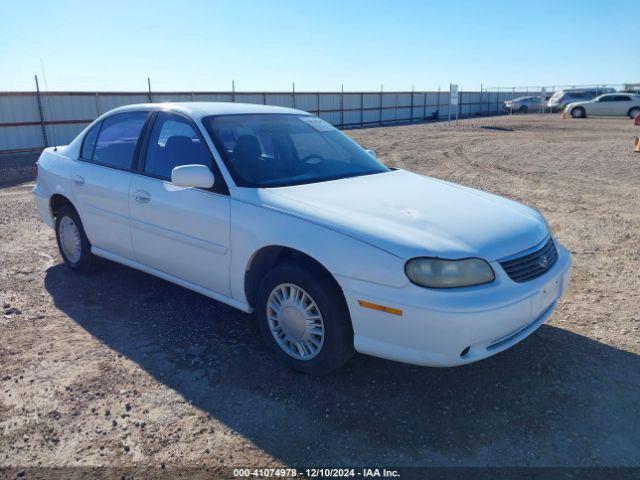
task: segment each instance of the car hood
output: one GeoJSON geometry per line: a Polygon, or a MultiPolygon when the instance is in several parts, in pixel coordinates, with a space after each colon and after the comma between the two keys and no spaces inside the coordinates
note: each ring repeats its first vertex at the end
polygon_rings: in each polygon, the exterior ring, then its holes
{"type": "Polygon", "coordinates": [[[262,206],[279,210],[301,217],[361,240],[405,259],[417,256],[434,256],[444,258],[478,257],[493,260],[525,250],[541,242],[548,234],[545,221],[538,212],[517,202],[462,186],[401,170],[391,172],[296,186],[262,189],[259,195],[262,206]]]}

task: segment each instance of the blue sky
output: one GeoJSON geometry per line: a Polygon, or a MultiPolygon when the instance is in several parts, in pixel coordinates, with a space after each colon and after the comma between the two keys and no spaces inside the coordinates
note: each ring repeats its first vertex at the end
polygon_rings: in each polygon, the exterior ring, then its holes
{"type": "Polygon", "coordinates": [[[41,59],[45,66],[49,90],[144,90],[149,75],[154,90],[228,90],[235,79],[237,90],[289,90],[294,80],[298,91],[337,90],[343,83],[346,90],[378,90],[383,83],[385,90],[448,88],[449,82],[459,83],[463,89],[479,89],[481,84],[493,86],[640,82],[640,54],[638,22],[640,10],[637,0],[595,1],[388,1],[333,0],[209,1],[61,1],[1,0],[4,20],[0,33],[0,90],[33,90],[33,74],[42,76],[41,59]]]}

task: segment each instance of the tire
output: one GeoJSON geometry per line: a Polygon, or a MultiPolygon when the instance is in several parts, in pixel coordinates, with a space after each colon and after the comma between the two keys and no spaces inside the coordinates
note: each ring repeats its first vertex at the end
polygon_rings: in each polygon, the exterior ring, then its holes
{"type": "Polygon", "coordinates": [[[586,118],[586,113],[584,108],[582,107],[574,107],[571,111],[570,113],[573,119],[574,118],[586,118]]]}
{"type": "Polygon", "coordinates": [[[635,119],[636,117],[636,116],[640,115],[640,108],[638,107],[634,107],[629,110],[628,114],[631,119],[635,119]]]}
{"type": "Polygon", "coordinates": [[[528,106],[524,105],[520,107],[518,111],[519,113],[524,114],[528,113],[528,106]]]}
{"type": "Polygon", "coordinates": [[[91,271],[96,259],[91,252],[91,245],[85,233],[82,223],[76,210],[70,205],[64,205],[57,213],[55,221],[55,226],[56,238],[60,254],[65,264],[72,270],[81,273],[87,273],[91,271]]]}
{"type": "Polygon", "coordinates": [[[341,367],[350,359],[354,352],[353,341],[353,331],[349,313],[342,291],[331,276],[312,261],[304,259],[290,261],[274,267],[261,281],[256,298],[256,306],[258,326],[264,341],[281,362],[300,372],[315,375],[325,375],[341,367]],[[308,305],[306,309],[299,309],[293,306],[291,293],[297,288],[296,298],[302,298],[302,305],[308,305]],[[316,317],[314,322],[319,322],[310,327],[308,319],[301,316],[308,310],[310,315],[316,317]],[[283,297],[280,305],[287,305],[277,312],[269,306],[283,297]],[[290,341],[291,338],[303,349],[298,351],[290,341]],[[313,331],[322,331],[321,340],[318,333],[309,333],[313,331]],[[308,302],[309,298],[316,306],[308,302]],[[280,336],[280,340],[276,340],[276,335],[280,336]],[[319,311],[320,319],[316,318],[319,311]]]}

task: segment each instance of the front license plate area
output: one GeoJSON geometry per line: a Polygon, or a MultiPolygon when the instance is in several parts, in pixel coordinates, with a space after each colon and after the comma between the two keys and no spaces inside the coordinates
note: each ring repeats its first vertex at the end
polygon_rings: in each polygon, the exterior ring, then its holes
{"type": "Polygon", "coordinates": [[[536,316],[540,314],[548,308],[552,303],[558,299],[560,293],[561,283],[561,278],[558,277],[546,283],[540,290],[534,303],[534,312],[536,316]]]}

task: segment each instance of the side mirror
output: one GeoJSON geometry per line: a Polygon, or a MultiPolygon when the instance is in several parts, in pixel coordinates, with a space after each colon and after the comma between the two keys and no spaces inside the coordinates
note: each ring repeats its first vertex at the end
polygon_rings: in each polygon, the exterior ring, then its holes
{"type": "Polygon", "coordinates": [[[377,155],[375,150],[371,149],[368,149],[365,151],[373,157],[377,159],[377,155]]]}
{"type": "Polygon", "coordinates": [[[171,182],[175,185],[180,187],[211,188],[215,182],[215,178],[211,170],[207,166],[195,164],[190,165],[183,165],[174,168],[171,173],[171,182]]]}

